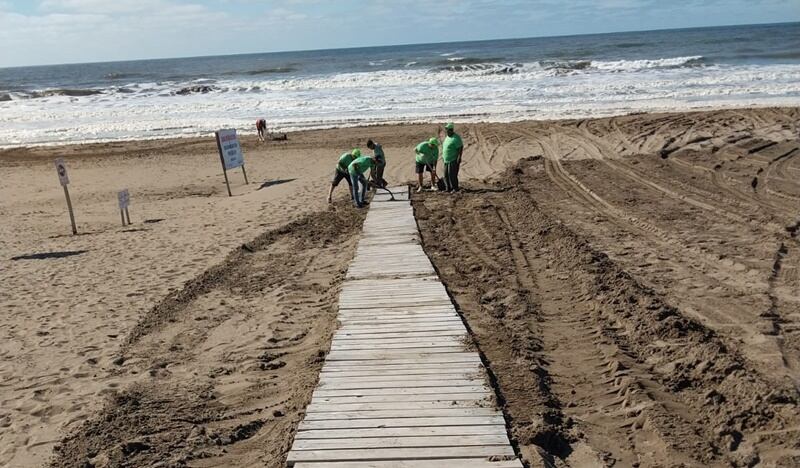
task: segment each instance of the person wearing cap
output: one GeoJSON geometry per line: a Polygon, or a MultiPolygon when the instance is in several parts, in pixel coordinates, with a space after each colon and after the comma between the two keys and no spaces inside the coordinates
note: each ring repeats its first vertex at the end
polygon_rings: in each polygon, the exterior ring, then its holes
{"type": "Polygon", "coordinates": [[[370,171],[370,179],[376,187],[385,188],[387,184],[383,177],[384,170],[386,165],[385,155],[381,145],[369,139],[367,143],[368,148],[373,151],[373,156],[376,165],[374,169],[370,171]]]}
{"type": "Polygon", "coordinates": [[[364,174],[367,170],[375,169],[376,164],[375,160],[369,156],[360,156],[351,162],[348,167],[348,170],[351,181],[351,186],[353,197],[356,207],[361,208],[367,203],[365,201],[367,189],[367,181],[364,174]]]}
{"type": "Polygon", "coordinates": [[[436,183],[437,178],[436,171],[436,166],[438,162],[439,153],[438,149],[439,145],[437,138],[433,137],[428,140],[418,144],[415,149],[415,171],[418,177],[418,185],[417,192],[421,192],[423,185],[423,174],[425,170],[431,172],[431,186],[434,191],[438,190],[436,183]]]}
{"type": "MultiPolygon", "coordinates": [[[[349,165],[357,158],[361,156],[361,152],[357,147],[349,152],[342,154],[339,158],[331,184],[327,200],[328,204],[332,202],[332,196],[334,189],[344,178],[350,187],[352,185],[348,170],[349,165]]],[[[352,198],[352,189],[350,190],[352,198]]]]}
{"type": "Polygon", "coordinates": [[[461,163],[463,151],[463,143],[461,137],[454,132],[454,123],[445,124],[446,136],[442,146],[442,157],[444,165],[444,180],[447,192],[455,192],[459,191],[458,175],[461,163]]]}

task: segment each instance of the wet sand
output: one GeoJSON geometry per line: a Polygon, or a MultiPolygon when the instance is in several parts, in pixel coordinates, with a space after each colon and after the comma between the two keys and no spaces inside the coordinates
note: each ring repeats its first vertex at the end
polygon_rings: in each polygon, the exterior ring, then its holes
{"type": "MultiPolygon", "coordinates": [[[[797,460],[797,396],[800,320],[798,220],[800,165],[797,109],[759,109],[682,114],[640,115],[610,119],[458,126],[467,146],[462,176],[467,192],[452,199],[443,194],[423,194],[416,201],[427,249],[457,301],[494,373],[518,448],[533,467],[548,459],[579,467],[583,458],[653,467],[669,459],[695,466],[759,460],[790,466],[797,460]]],[[[337,286],[353,253],[362,216],[346,202],[346,185],[339,186],[333,208],[324,201],[337,155],[371,137],[385,145],[390,182],[413,180],[413,145],[439,132],[432,124],[304,132],[263,146],[250,137],[243,139],[250,186],[236,170],[230,176],[235,197],[227,197],[213,138],[0,151],[0,197],[2,269],[0,358],[0,465],[19,466],[149,466],[161,461],[167,466],[280,466],[314,385],[335,324],[337,286]],[[52,159],[66,158],[80,235],[73,238],[52,159]],[[120,226],[115,191],[130,189],[132,227],[120,226]]]]}

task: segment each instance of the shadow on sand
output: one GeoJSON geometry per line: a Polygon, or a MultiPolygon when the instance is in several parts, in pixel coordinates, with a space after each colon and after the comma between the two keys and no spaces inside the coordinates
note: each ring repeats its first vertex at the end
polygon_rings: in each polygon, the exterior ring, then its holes
{"type": "Polygon", "coordinates": [[[12,261],[25,260],[40,260],[61,258],[78,255],[88,252],[88,250],[80,250],[76,251],[64,251],[30,254],[13,257],[11,259],[12,261]]]}
{"type": "Polygon", "coordinates": [[[273,186],[291,182],[297,179],[279,179],[281,180],[267,181],[263,182],[261,186],[257,189],[259,190],[273,186]]]}

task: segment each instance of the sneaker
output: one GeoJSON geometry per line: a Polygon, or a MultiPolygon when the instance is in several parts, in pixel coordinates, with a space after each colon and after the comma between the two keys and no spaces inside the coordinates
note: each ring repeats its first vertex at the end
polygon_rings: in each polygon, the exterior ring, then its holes
{"type": "Polygon", "coordinates": [[[439,190],[437,186],[435,185],[431,187],[431,191],[436,192],[440,191],[439,190]]]}
{"type": "Polygon", "coordinates": [[[417,188],[416,193],[421,193],[423,190],[422,186],[421,186],[417,188]]]}

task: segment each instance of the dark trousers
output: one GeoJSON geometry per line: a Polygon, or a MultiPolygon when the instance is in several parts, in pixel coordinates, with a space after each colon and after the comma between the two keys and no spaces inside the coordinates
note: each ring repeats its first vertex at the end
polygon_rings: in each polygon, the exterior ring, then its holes
{"type": "Polygon", "coordinates": [[[460,166],[460,162],[456,160],[456,161],[449,163],[444,163],[444,180],[446,189],[448,192],[453,191],[458,191],[459,189],[458,175],[460,166]]]}
{"type": "Polygon", "coordinates": [[[374,185],[378,187],[384,188],[386,184],[383,178],[384,171],[386,164],[384,163],[377,163],[373,173],[372,171],[372,177],[374,185]]]}

